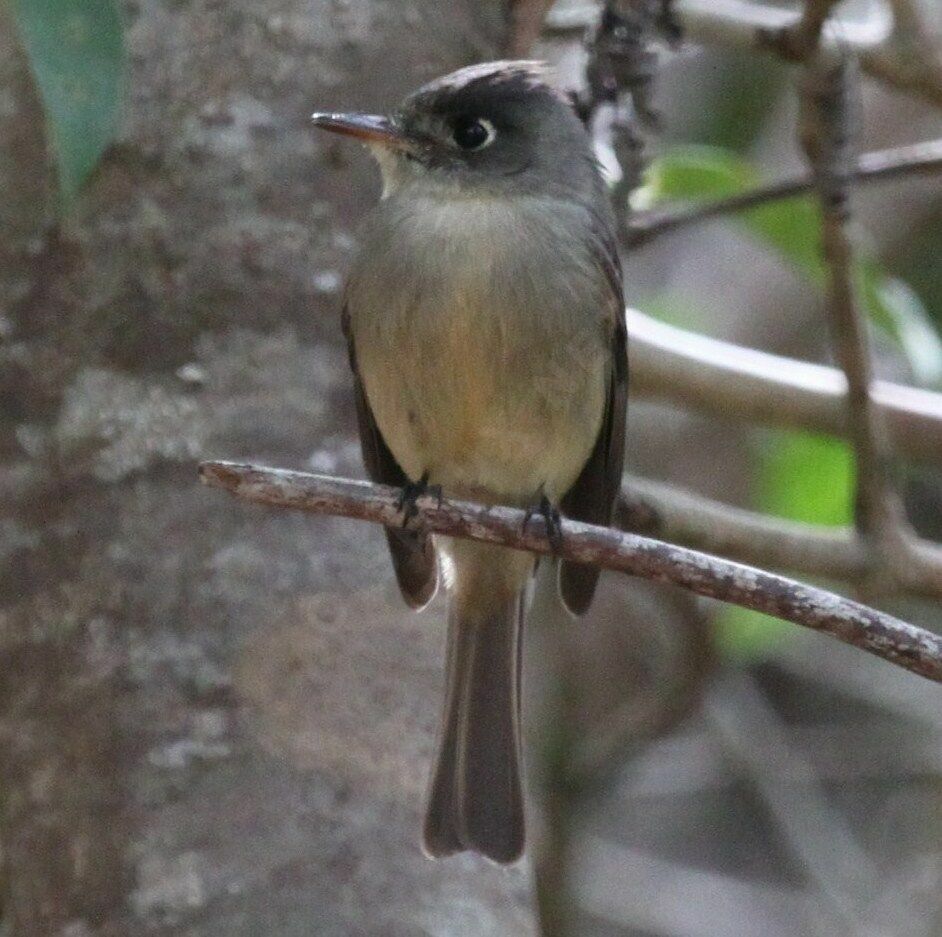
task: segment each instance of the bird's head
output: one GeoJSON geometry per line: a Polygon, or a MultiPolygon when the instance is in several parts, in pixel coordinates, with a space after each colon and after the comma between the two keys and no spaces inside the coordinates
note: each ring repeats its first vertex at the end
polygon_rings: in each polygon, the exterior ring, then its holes
{"type": "Polygon", "coordinates": [[[590,197],[597,190],[598,178],[589,137],[566,97],[547,82],[545,65],[527,61],[499,61],[467,67],[429,83],[410,95],[390,117],[343,113],[317,113],[312,116],[316,127],[357,138],[368,145],[381,166],[385,195],[410,185],[457,194],[541,194],[590,197]]]}

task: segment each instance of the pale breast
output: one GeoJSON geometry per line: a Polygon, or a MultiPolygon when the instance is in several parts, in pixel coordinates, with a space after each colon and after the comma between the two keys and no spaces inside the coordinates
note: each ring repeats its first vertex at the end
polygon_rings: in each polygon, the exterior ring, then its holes
{"type": "Polygon", "coordinates": [[[408,200],[389,198],[365,229],[363,246],[348,285],[347,301],[358,365],[371,408],[389,448],[409,476],[417,479],[426,471],[446,489],[484,497],[529,501],[542,486],[551,497],[559,497],[575,480],[595,442],[603,412],[610,365],[610,292],[585,240],[586,220],[578,206],[472,200],[408,200]]]}

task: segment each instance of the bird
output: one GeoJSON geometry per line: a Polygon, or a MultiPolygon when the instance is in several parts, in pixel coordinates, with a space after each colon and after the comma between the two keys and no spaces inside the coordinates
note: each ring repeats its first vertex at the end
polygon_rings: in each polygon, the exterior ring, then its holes
{"type": "MultiPolygon", "coordinates": [[[[622,277],[612,209],[590,138],[568,97],[553,85],[547,65],[530,61],[496,61],[469,66],[424,84],[389,115],[317,112],[314,125],[365,142],[382,171],[382,196],[363,222],[343,294],[342,321],[353,377],[358,426],[365,469],[374,482],[402,487],[404,511],[423,492],[541,512],[551,534],[564,535],[564,517],[607,525],[622,476],[627,392],[627,362],[622,277]]],[[[441,729],[429,785],[422,835],[423,851],[433,859],[471,850],[500,865],[516,862],[525,848],[520,716],[521,635],[536,558],[526,551],[424,533],[418,525],[385,528],[393,569],[405,602],[419,610],[431,600],[441,579],[447,592],[446,686],[441,729]]],[[[573,615],[583,615],[593,599],[598,569],[562,560],[557,579],[561,600],[573,615]]]]}

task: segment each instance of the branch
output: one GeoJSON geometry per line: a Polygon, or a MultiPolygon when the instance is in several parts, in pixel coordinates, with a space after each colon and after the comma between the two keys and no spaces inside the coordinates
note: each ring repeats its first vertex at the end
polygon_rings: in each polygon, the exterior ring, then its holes
{"type": "Polygon", "coordinates": [[[917,95],[936,107],[942,108],[942,56],[939,51],[937,39],[932,38],[923,18],[923,13],[914,0],[890,0],[894,15],[895,24],[892,40],[887,44],[864,53],[862,60],[864,70],[872,76],[897,89],[917,95]]]}
{"type": "MultiPolygon", "coordinates": [[[[764,49],[781,52],[775,45],[775,38],[786,31],[794,29],[801,20],[800,13],[748,0],[675,0],[671,5],[672,17],[680,28],[683,38],[699,43],[751,49],[764,49]]],[[[866,18],[841,19],[840,24],[828,25],[824,32],[824,47],[835,52],[861,52],[881,47],[891,35],[893,20],[886,5],[878,0],[871,0],[871,8],[866,18]]],[[[581,31],[595,23],[599,14],[598,6],[587,4],[581,7],[551,10],[546,19],[547,31],[559,33],[581,31]]]]}
{"type": "Polygon", "coordinates": [[[942,109],[942,67],[928,62],[921,63],[904,52],[878,48],[864,55],[861,60],[864,72],[870,76],[893,88],[920,98],[936,108],[942,109]]]}
{"type": "Polygon", "coordinates": [[[555,0],[507,0],[508,33],[504,48],[507,58],[524,58],[528,56],[532,44],[539,36],[545,14],[555,0]]]}
{"type": "MultiPolygon", "coordinates": [[[[896,23],[886,3],[873,0],[868,18],[843,19],[824,28],[823,47],[827,54],[847,53],[860,55],[863,70],[871,77],[889,86],[921,98],[934,107],[942,107],[942,65],[912,0],[891,0],[896,23]]],[[[675,0],[672,11],[685,39],[704,45],[769,51],[789,61],[797,60],[795,47],[780,38],[794,28],[799,20],[795,12],[748,0],[675,0]]],[[[566,34],[583,31],[597,21],[600,8],[588,3],[583,6],[552,9],[545,20],[548,33],[566,34]]]]}
{"type": "Polygon", "coordinates": [[[580,903],[594,916],[607,923],[589,932],[663,934],[673,937],[752,937],[792,937],[796,934],[843,933],[823,929],[818,903],[802,888],[768,884],[752,874],[747,879],[705,868],[703,863],[688,867],[596,835],[584,837],[572,866],[580,903]]]}
{"type": "MultiPolygon", "coordinates": [[[[626,318],[629,337],[629,378],[633,396],[667,401],[718,416],[844,436],[848,434],[846,406],[846,378],[834,368],[794,360],[703,336],[662,323],[636,310],[627,309],[626,318]]],[[[870,389],[875,403],[883,414],[893,443],[901,454],[936,464],[942,451],[942,394],[879,380],[870,389]]]]}
{"type": "MultiPolygon", "coordinates": [[[[812,191],[814,187],[814,178],[809,174],[794,176],[725,198],[678,208],[640,212],[633,215],[627,222],[627,238],[629,247],[637,247],[662,234],[728,214],[737,213],[762,204],[791,197],[812,191]]],[[[886,181],[911,175],[942,172],[942,139],[939,139],[863,154],[850,174],[850,179],[858,184],[886,181]]]]}
{"type": "MultiPolygon", "coordinates": [[[[847,229],[850,212],[846,181],[848,161],[856,115],[851,113],[855,73],[849,62],[825,63],[814,60],[807,66],[801,83],[800,120],[800,141],[810,164],[821,211],[822,247],[827,278],[827,308],[835,356],[847,380],[848,427],[856,458],[855,520],[862,535],[871,541],[875,551],[887,540],[891,526],[902,520],[902,511],[890,486],[891,449],[880,415],[875,412],[870,395],[872,367],[867,326],[861,311],[853,269],[853,251],[847,229]]],[[[804,20],[810,33],[806,39],[812,54],[829,3],[807,3],[804,20]]]]}
{"type": "MultiPolygon", "coordinates": [[[[524,529],[524,510],[424,497],[418,498],[416,520],[432,533],[471,539],[568,559],[654,580],[671,582],[696,594],[736,604],[823,632],[936,682],[942,682],[942,638],[879,611],[812,586],[656,540],[569,520],[564,521],[563,541],[558,551],[553,550],[542,518],[533,518],[524,529]]],[[[204,462],[199,466],[202,481],[254,502],[394,526],[402,524],[399,489],[362,482],[226,462],[204,462]]]]}
{"type": "Polygon", "coordinates": [[[829,527],[774,518],[697,495],[671,485],[635,476],[627,478],[615,510],[614,525],[622,529],[720,555],[738,562],[788,570],[807,575],[853,582],[863,577],[868,569],[865,552],[855,538],[853,528],[829,527]]]}
{"type": "MultiPolygon", "coordinates": [[[[831,17],[834,8],[840,0],[805,0],[800,18],[792,26],[779,30],[774,41],[782,44],[780,51],[787,56],[802,61],[809,56],[822,51],[825,26],[831,17]]],[[[890,36],[890,30],[886,29],[879,41],[882,42],[890,36]]],[[[844,54],[842,49],[838,57],[843,58],[844,54]]]]}
{"type": "MultiPolygon", "coordinates": [[[[615,511],[615,526],[631,532],[654,537],[751,565],[788,570],[794,573],[861,584],[872,572],[865,547],[852,527],[829,527],[772,517],[704,497],[662,482],[632,476],[627,478],[615,511]]],[[[942,550],[935,544],[914,537],[907,541],[905,562],[890,565],[888,590],[934,599],[942,599],[942,550]]]]}

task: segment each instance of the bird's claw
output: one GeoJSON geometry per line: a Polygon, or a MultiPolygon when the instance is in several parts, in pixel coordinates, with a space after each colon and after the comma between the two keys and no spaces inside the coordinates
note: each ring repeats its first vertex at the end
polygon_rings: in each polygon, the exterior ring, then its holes
{"type": "Polygon", "coordinates": [[[443,493],[441,485],[429,485],[429,473],[426,471],[417,482],[407,482],[402,488],[397,503],[397,509],[403,513],[402,528],[406,527],[411,519],[418,514],[417,499],[425,495],[432,495],[437,499],[437,507],[441,508],[443,501],[443,493]]]}
{"type": "Polygon", "coordinates": [[[546,534],[552,548],[557,553],[561,547],[563,539],[562,518],[557,508],[553,505],[545,494],[541,492],[538,501],[527,508],[525,514],[522,526],[522,532],[526,533],[531,519],[538,514],[544,519],[546,534]]]}

